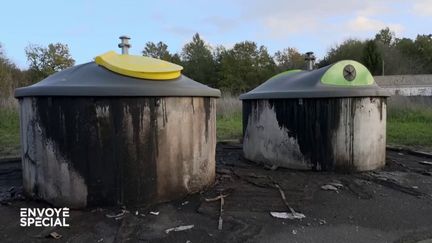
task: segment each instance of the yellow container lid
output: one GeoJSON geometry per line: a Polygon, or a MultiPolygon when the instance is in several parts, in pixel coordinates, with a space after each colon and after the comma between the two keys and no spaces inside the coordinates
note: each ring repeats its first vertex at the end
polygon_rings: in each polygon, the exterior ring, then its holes
{"type": "Polygon", "coordinates": [[[96,63],[112,71],[123,75],[137,78],[155,80],[170,80],[178,78],[181,74],[182,66],[158,59],[143,56],[129,55],[118,54],[114,51],[110,51],[96,57],[95,60],[96,63]]]}

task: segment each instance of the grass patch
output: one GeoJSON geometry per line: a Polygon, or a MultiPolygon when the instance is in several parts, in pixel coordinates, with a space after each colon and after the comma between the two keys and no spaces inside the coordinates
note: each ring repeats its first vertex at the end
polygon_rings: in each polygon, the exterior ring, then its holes
{"type": "MultiPolygon", "coordinates": [[[[401,109],[391,107],[388,111],[387,126],[387,143],[391,145],[400,146],[405,146],[432,150],[432,109],[423,107],[413,107],[409,108],[405,107],[401,109]]],[[[240,112],[227,115],[218,115],[217,122],[217,136],[218,140],[231,139],[238,139],[242,137],[242,117],[240,112]]]]}
{"type": "MultiPolygon", "coordinates": [[[[387,143],[392,145],[425,148],[432,151],[432,108],[408,108],[398,109],[390,108],[388,112],[387,127],[387,143]]],[[[19,155],[20,151],[19,128],[19,119],[18,112],[13,109],[0,108],[0,157],[19,155]]],[[[236,139],[242,138],[242,116],[240,111],[235,111],[217,115],[217,140],[236,139]]]]}
{"type": "Polygon", "coordinates": [[[10,109],[0,108],[0,157],[16,156],[20,154],[20,148],[19,127],[19,116],[17,110],[10,109]]]}
{"type": "Polygon", "coordinates": [[[232,139],[240,139],[242,136],[242,116],[240,112],[235,113],[231,114],[228,116],[217,115],[217,139],[219,140],[232,139]]]}
{"type": "Polygon", "coordinates": [[[398,145],[414,147],[421,147],[430,150],[432,149],[432,109],[428,108],[413,108],[411,109],[389,109],[388,113],[387,126],[387,143],[393,145],[398,145]]]}

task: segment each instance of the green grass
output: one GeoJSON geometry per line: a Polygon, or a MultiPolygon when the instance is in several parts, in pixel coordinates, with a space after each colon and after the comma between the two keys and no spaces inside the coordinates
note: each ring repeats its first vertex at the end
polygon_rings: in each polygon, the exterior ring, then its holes
{"type": "MultiPolygon", "coordinates": [[[[392,145],[424,148],[428,150],[432,150],[432,109],[424,108],[413,108],[411,109],[389,109],[388,113],[387,132],[387,143],[392,145]]],[[[16,111],[9,109],[0,108],[0,157],[19,155],[20,146],[19,143],[19,117],[16,111]]],[[[238,139],[242,137],[242,117],[240,112],[236,112],[228,115],[218,115],[217,120],[217,140],[238,139]]]]}
{"type": "Polygon", "coordinates": [[[236,139],[240,139],[242,136],[242,116],[240,112],[237,112],[232,114],[228,116],[224,116],[218,115],[217,118],[217,139],[219,140],[236,139]]]}
{"type": "Polygon", "coordinates": [[[19,128],[19,116],[16,110],[0,108],[0,157],[16,156],[19,155],[20,151],[19,128]]]}
{"type": "MultiPolygon", "coordinates": [[[[407,109],[389,109],[389,111],[387,122],[387,143],[391,145],[421,148],[432,150],[432,109],[422,108],[413,108],[407,109]]],[[[233,139],[239,139],[242,135],[242,118],[240,113],[235,113],[234,115],[226,116],[218,116],[217,123],[217,136],[218,140],[233,139]]]]}
{"type": "Polygon", "coordinates": [[[411,109],[389,109],[387,123],[387,143],[391,145],[396,145],[425,148],[431,151],[432,147],[432,109],[428,108],[413,108],[411,109]]]}

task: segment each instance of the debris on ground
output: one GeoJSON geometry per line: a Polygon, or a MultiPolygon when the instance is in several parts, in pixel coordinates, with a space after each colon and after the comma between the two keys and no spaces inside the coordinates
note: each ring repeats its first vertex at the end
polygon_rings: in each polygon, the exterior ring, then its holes
{"type": "Polygon", "coordinates": [[[329,183],[328,184],[333,186],[337,188],[343,188],[344,187],[342,183],[338,181],[334,181],[329,183]]]}
{"type": "Polygon", "coordinates": [[[328,222],[324,219],[320,219],[319,222],[320,225],[323,225],[327,223],[328,222]]]}
{"type": "Polygon", "coordinates": [[[395,176],[394,173],[374,172],[369,173],[363,174],[363,179],[372,181],[373,182],[392,189],[420,198],[425,197],[430,197],[430,196],[416,189],[406,185],[395,176]]]}
{"type": "Polygon", "coordinates": [[[51,232],[47,237],[49,238],[58,239],[62,238],[62,235],[57,233],[58,232],[51,232]]]}
{"type": "Polygon", "coordinates": [[[25,199],[22,186],[12,186],[8,188],[1,191],[0,192],[0,204],[3,205],[7,205],[5,206],[11,205],[10,201],[21,200],[25,199]]]}
{"type": "Polygon", "coordinates": [[[221,200],[220,207],[220,211],[218,223],[218,230],[222,230],[223,219],[222,218],[223,209],[224,201],[224,197],[221,197],[220,200],[221,200]]]}
{"type": "Polygon", "coordinates": [[[278,166],[276,165],[264,165],[264,168],[268,170],[272,170],[273,171],[278,169],[278,166]]]}
{"type": "Polygon", "coordinates": [[[148,212],[153,215],[158,216],[160,212],[158,211],[150,211],[152,212],[148,212]]]}
{"type": "Polygon", "coordinates": [[[228,196],[229,196],[229,192],[228,194],[224,194],[220,193],[220,195],[214,198],[207,199],[206,197],[205,201],[207,202],[211,202],[215,201],[220,200],[219,221],[218,219],[218,230],[222,230],[223,220],[222,216],[223,212],[224,198],[228,196]]]}
{"type": "Polygon", "coordinates": [[[325,190],[329,190],[338,192],[338,188],[336,186],[328,184],[327,184],[322,186],[321,185],[321,189],[325,190]]]}
{"type": "Polygon", "coordinates": [[[289,219],[301,219],[306,217],[304,214],[296,212],[289,204],[286,199],[285,193],[283,191],[279,185],[270,177],[269,177],[272,181],[273,182],[275,187],[278,189],[282,199],[284,203],[290,211],[291,212],[286,214],[288,214],[287,217],[289,219]]]}
{"type": "Polygon", "coordinates": [[[282,212],[270,212],[270,215],[276,218],[287,219],[301,219],[307,217],[304,214],[295,212],[294,213],[282,212]]]}
{"type": "Polygon", "coordinates": [[[183,206],[188,204],[190,202],[188,201],[184,201],[186,202],[182,202],[181,205],[183,206]]]}
{"type": "MultiPolygon", "coordinates": [[[[0,232],[9,238],[11,242],[39,242],[49,241],[56,242],[67,241],[120,242],[124,241],[137,242],[222,242],[283,241],[290,242],[301,241],[318,242],[322,241],[335,242],[378,242],[413,241],[431,238],[432,227],[430,221],[432,210],[431,197],[419,199],[413,196],[420,192],[426,197],[432,194],[432,178],[429,174],[432,170],[432,166],[419,164],[419,161],[432,161],[432,158],[409,155],[401,156],[391,151],[387,153],[387,165],[376,172],[362,172],[347,174],[328,172],[296,171],[279,167],[276,171],[265,170],[262,166],[245,160],[242,156],[242,149],[227,151],[219,150],[217,160],[218,177],[229,174],[235,181],[223,178],[218,186],[178,200],[152,206],[140,206],[136,208],[106,207],[85,209],[71,212],[70,222],[73,226],[70,230],[59,228],[30,229],[26,234],[18,234],[22,229],[19,225],[19,207],[50,207],[46,203],[34,200],[12,201],[13,207],[0,206],[0,225],[6,225],[0,232]],[[223,222],[223,231],[217,230],[221,199],[213,199],[221,194],[227,194],[227,188],[234,190],[224,201],[222,218],[223,222]],[[281,192],[268,176],[272,176],[285,195],[287,203],[297,211],[294,215],[284,203],[281,192]],[[121,209],[129,210],[120,221],[105,217],[118,214],[121,209]],[[320,188],[324,185],[331,185],[337,188],[340,195],[320,188]],[[60,233],[63,237],[57,241],[47,235],[54,231],[60,233]],[[178,232],[172,232],[185,229],[175,226],[199,225],[198,227],[178,232]],[[153,211],[160,216],[155,216],[149,212],[153,211]],[[418,175],[427,172],[429,176],[418,175]],[[205,197],[210,200],[214,202],[206,202],[205,197]],[[187,206],[180,206],[188,201],[187,206]],[[161,209],[165,214],[158,214],[161,209]]],[[[3,194],[10,202],[10,194],[22,186],[22,177],[19,173],[16,177],[0,176],[0,202],[3,194]]]]}
{"type": "Polygon", "coordinates": [[[108,218],[115,218],[117,220],[122,218],[122,216],[123,218],[125,214],[129,212],[128,211],[124,209],[123,209],[118,213],[116,213],[106,214],[107,219],[108,218]]]}
{"type": "Polygon", "coordinates": [[[172,228],[166,229],[165,232],[166,233],[168,234],[169,233],[172,231],[176,232],[181,231],[192,229],[195,226],[193,225],[187,225],[183,226],[180,226],[172,228]]]}
{"type": "Polygon", "coordinates": [[[420,164],[425,165],[431,165],[432,167],[432,162],[426,161],[419,161],[420,164]]]}

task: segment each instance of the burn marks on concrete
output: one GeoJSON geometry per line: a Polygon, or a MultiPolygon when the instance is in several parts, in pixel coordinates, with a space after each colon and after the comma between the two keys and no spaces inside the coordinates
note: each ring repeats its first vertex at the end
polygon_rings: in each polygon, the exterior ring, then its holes
{"type": "Polygon", "coordinates": [[[366,170],[383,166],[385,154],[385,98],[352,98],[291,99],[243,100],[243,126],[245,155],[249,159],[291,168],[308,167],[314,170],[324,170],[329,171],[334,170],[347,171],[366,170]],[[270,122],[272,115],[276,116],[277,124],[270,122]],[[285,133],[287,137],[281,139],[278,133],[285,133]],[[253,143],[260,143],[262,146],[250,145],[253,143]],[[251,147],[259,151],[255,153],[251,147]]]}
{"type": "Polygon", "coordinates": [[[270,100],[269,102],[275,111],[279,126],[287,128],[289,136],[297,139],[301,152],[312,164],[314,170],[330,170],[334,169],[334,159],[331,152],[332,150],[331,138],[334,131],[339,126],[340,110],[340,101],[336,99],[323,99],[317,100],[303,99],[303,103],[299,104],[298,99],[292,100],[270,100]]]}
{"type": "MultiPolygon", "coordinates": [[[[212,160],[210,151],[215,149],[215,131],[209,132],[214,128],[215,118],[215,101],[210,98],[192,97],[181,98],[133,97],[116,98],[112,97],[31,97],[23,98],[23,111],[33,111],[27,114],[23,112],[22,129],[32,131],[22,135],[24,147],[30,149],[31,159],[23,158],[28,163],[36,162],[38,166],[24,167],[24,177],[33,177],[29,182],[28,190],[54,204],[78,207],[100,205],[133,205],[153,203],[161,200],[158,182],[167,178],[157,179],[167,176],[157,169],[166,167],[159,159],[162,153],[169,159],[163,163],[177,164],[191,164],[180,170],[165,169],[169,174],[182,177],[182,170],[189,176],[188,167],[199,167],[194,163],[206,163],[214,168],[214,150],[212,160]],[[74,187],[73,182],[66,178],[62,178],[56,167],[64,162],[63,170],[75,171],[83,180],[86,191],[84,202],[72,205],[66,200],[54,201],[41,195],[41,188],[57,187],[48,181],[34,180],[34,177],[48,174],[68,187],[74,187]],[[209,148],[199,154],[204,157],[195,158],[198,148],[207,146],[208,143],[201,144],[191,153],[178,157],[179,151],[170,149],[172,139],[191,147],[196,142],[210,141],[209,148]],[[204,130],[194,133],[179,135],[182,130],[178,125],[181,118],[202,125],[204,130]],[[183,98],[191,105],[190,99],[195,99],[195,104],[203,104],[193,110],[176,104],[183,104],[183,98]],[[170,122],[178,128],[171,130],[162,144],[161,136],[170,122]],[[170,112],[174,109],[180,109],[180,113],[170,112]],[[47,153],[53,154],[48,160],[47,153]],[[47,144],[53,145],[48,150],[47,144]],[[203,118],[194,119],[197,115],[203,118]]],[[[188,190],[182,188],[181,178],[178,185],[169,185],[176,188],[170,196],[175,198],[179,189],[183,195],[188,190]]],[[[200,187],[210,184],[214,177],[214,169],[207,172],[213,175],[201,175],[211,181],[201,180],[205,185],[194,185],[200,187]]],[[[66,196],[57,190],[53,193],[60,198],[66,196]]]]}

